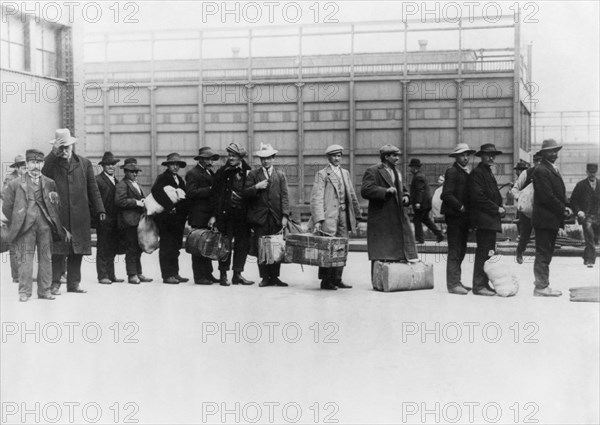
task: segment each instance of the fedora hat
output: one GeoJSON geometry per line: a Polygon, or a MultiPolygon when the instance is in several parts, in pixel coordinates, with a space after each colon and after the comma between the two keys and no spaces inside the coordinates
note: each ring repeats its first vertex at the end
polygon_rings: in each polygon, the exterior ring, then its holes
{"type": "Polygon", "coordinates": [[[544,151],[550,151],[557,150],[555,151],[561,150],[563,146],[558,144],[554,139],[548,139],[543,141],[541,149],[537,152],[541,154],[544,151]]]}
{"type": "Polygon", "coordinates": [[[137,160],[134,158],[129,158],[125,159],[124,164],[119,167],[127,171],[136,171],[140,172],[142,171],[137,165],[137,160]]]}
{"type": "Polygon", "coordinates": [[[596,163],[590,163],[586,164],[586,171],[589,172],[594,173],[598,171],[598,164],[596,163]]]}
{"type": "Polygon", "coordinates": [[[390,144],[385,144],[387,145],[382,146],[379,151],[380,155],[387,155],[395,153],[400,153],[400,149],[397,147],[390,144]]]}
{"type": "Polygon", "coordinates": [[[160,165],[167,166],[171,164],[178,164],[181,168],[185,168],[187,165],[187,163],[181,159],[180,155],[177,153],[171,153],[167,155],[167,159],[160,165]]]}
{"type": "Polygon", "coordinates": [[[259,150],[255,152],[255,155],[261,158],[267,158],[275,155],[279,152],[273,148],[271,144],[265,144],[261,143],[260,145],[260,149],[259,150]]]}
{"type": "Polygon", "coordinates": [[[76,138],[71,136],[70,130],[67,127],[62,129],[57,129],[55,132],[55,138],[49,141],[49,143],[54,144],[56,147],[73,145],[77,140],[76,138]]]}
{"type": "Polygon", "coordinates": [[[116,158],[115,158],[112,152],[108,151],[106,153],[105,151],[101,160],[98,164],[101,165],[113,165],[119,162],[121,160],[116,158]]]}
{"type": "Polygon", "coordinates": [[[26,161],[32,161],[43,162],[44,160],[44,153],[41,151],[37,149],[27,149],[25,157],[26,161]]]}
{"type": "Polygon", "coordinates": [[[202,158],[214,160],[218,160],[220,156],[214,152],[212,150],[210,147],[203,147],[199,149],[199,151],[198,155],[194,157],[194,160],[198,160],[202,158]]]}
{"type": "Polygon", "coordinates": [[[455,147],[452,153],[449,154],[450,158],[451,157],[465,153],[469,154],[470,155],[476,152],[476,151],[469,148],[468,144],[464,143],[460,143],[455,146],[455,147]]]}
{"type": "Polygon", "coordinates": [[[26,161],[26,158],[22,155],[17,155],[14,160],[14,163],[8,167],[11,168],[16,168],[22,165],[25,165],[26,161]]]}
{"type": "Polygon", "coordinates": [[[419,159],[413,158],[409,163],[408,167],[418,167],[420,168],[422,164],[421,163],[419,159]]]}
{"type": "Polygon", "coordinates": [[[327,155],[339,153],[343,152],[344,148],[341,145],[335,144],[328,146],[325,151],[326,156],[327,155]]]}
{"type": "Polygon", "coordinates": [[[246,157],[247,153],[246,149],[236,142],[232,142],[226,147],[226,151],[232,153],[241,157],[241,158],[246,157]]]}
{"type": "Polygon", "coordinates": [[[501,155],[503,152],[496,149],[495,145],[490,143],[486,143],[488,144],[484,144],[481,146],[479,151],[474,154],[479,157],[484,154],[501,155]]]}

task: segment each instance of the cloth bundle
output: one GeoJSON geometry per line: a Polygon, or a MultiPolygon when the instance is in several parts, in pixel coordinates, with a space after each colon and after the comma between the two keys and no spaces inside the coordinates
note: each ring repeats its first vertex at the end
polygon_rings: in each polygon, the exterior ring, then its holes
{"type": "Polygon", "coordinates": [[[275,264],[283,261],[285,252],[285,242],[283,234],[279,234],[260,237],[258,241],[258,264],[275,264]]]}
{"type": "MultiPolygon", "coordinates": [[[[144,203],[147,215],[150,216],[161,213],[164,209],[155,199],[151,193],[145,198],[144,203]]],[[[171,186],[165,186],[163,189],[171,201],[175,204],[181,200],[185,198],[185,193],[182,189],[171,186]]]]}
{"type": "Polygon", "coordinates": [[[159,245],[159,236],[158,227],[153,218],[144,213],[141,217],[137,228],[138,242],[141,249],[146,253],[151,253],[158,249],[159,245]]]}
{"type": "Polygon", "coordinates": [[[534,188],[533,183],[528,184],[519,194],[517,203],[517,207],[518,211],[530,218],[532,217],[534,196],[534,188]]]}
{"type": "Polygon", "coordinates": [[[490,257],[484,264],[484,270],[497,294],[502,297],[508,297],[516,295],[519,288],[517,276],[507,273],[506,267],[496,261],[497,257],[490,257]]]}

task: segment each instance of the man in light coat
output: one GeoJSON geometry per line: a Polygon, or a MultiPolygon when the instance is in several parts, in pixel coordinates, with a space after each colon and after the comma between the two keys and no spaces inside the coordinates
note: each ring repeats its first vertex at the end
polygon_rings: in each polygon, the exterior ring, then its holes
{"type": "MultiPolygon", "coordinates": [[[[356,231],[357,218],[362,215],[352,180],[348,171],[340,166],[342,157],[343,147],[339,145],[330,145],[325,152],[330,163],[316,174],[311,196],[310,208],[312,216],[311,221],[314,227],[314,231],[321,235],[336,237],[348,237],[350,231],[356,231]]],[[[332,290],[339,288],[352,288],[342,282],[343,267],[333,267],[329,268],[319,267],[319,279],[321,279],[321,289],[332,290]]]]}

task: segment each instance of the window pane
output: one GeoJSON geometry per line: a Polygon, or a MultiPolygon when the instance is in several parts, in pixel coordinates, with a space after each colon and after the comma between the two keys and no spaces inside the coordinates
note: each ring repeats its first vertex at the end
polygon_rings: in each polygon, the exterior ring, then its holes
{"type": "Polygon", "coordinates": [[[9,24],[9,37],[10,41],[17,43],[23,44],[24,40],[23,24],[20,19],[14,17],[10,17],[8,22],[9,24]]]}
{"type": "Polygon", "coordinates": [[[9,51],[8,42],[2,41],[0,44],[0,66],[5,68],[9,68],[9,51]]]}
{"type": "Polygon", "coordinates": [[[57,77],[57,71],[56,54],[53,53],[43,52],[44,62],[44,75],[55,77],[57,77]]]}
{"type": "Polygon", "coordinates": [[[16,70],[24,70],[24,50],[23,46],[15,44],[10,44],[9,52],[10,56],[10,68],[16,70]]]}
{"type": "Polygon", "coordinates": [[[42,52],[39,50],[37,50],[36,53],[36,61],[35,74],[42,75],[44,74],[43,65],[43,63],[42,58],[43,60],[42,52]]]}
{"type": "Polygon", "coordinates": [[[56,52],[56,31],[52,29],[48,28],[44,28],[43,43],[43,50],[54,52],[56,52]]]}
{"type": "MultiPolygon", "coordinates": [[[[6,23],[2,22],[0,26],[0,38],[3,40],[8,40],[8,27],[10,24],[10,20],[6,20],[8,21],[6,23]]],[[[5,16],[6,15],[2,15],[3,20],[5,16]]]]}

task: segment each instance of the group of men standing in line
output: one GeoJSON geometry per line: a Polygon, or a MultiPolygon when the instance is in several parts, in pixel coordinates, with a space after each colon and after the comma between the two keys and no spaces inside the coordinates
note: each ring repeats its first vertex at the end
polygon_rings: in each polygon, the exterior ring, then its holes
{"type": "MultiPolygon", "coordinates": [[[[125,174],[121,182],[115,179],[116,165],[121,161],[106,151],[101,161],[102,172],[95,176],[92,162],[72,151],[76,140],[67,129],[58,129],[52,142],[52,152],[47,155],[36,149],[28,150],[24,158],[15,160],[15,172],[8,177],[3,188],[3,211],[9,222],[8,241],[12,243],[11,264],[14,279],[18,279],[20,300],[27,301],[31,296],[34,251],[38,252],[38,298],[53,299],[60,294],[61,278],[66,271],[67,292],[86,293],[80,286],[82,256],[91,254],[91,225],[97,228],[97,271],[99,284],[125,281],[116,277],[114,263],[116,254],[124,253],[129,284],[153,281],[143,274],[137,228],[145,208],[145,195],[137,179],[140,169],[135,158],[127,158],[120,167],[125,174]]],[[[199,162],[183,178],[178,172],[187,166],[178,153],[170,153],[162,164],[166,169],[154,182],[151,193],[163,210],[154,216],[159,232],[159,260],[163,283],[176,284],[190,280],[180,275],[179,258],[186,220],[193,229],[214,228],[227,236],[232,243],[229,255],[218,263],[219,277],[215,277],[211,259],[192,255],[193,280],[195,284],[248,285],[255,283],[242,276],[247,256],[260,237],[277,233],[287,226],[290,216],[287,180],[284,172],[273,165],[277,152],[271,145],[264,145],[255,153],[262,165],[254,170],[245,162],[246,150],[235,141],[227,146],[227,162],[214,173],[212,165],[220,156],[209,147],[202,147],[194,159],[199,162]],[[184,199],[175,202],[164,189],[169,186],[186,194],[184,199]],[[230,283],[226,274],[231,266],[234,272],[230,283]]],[[[461,282],[461,265],[466,253],[469,229],[475,228],[477,245],[473,275],[473,294],[488,296],[496,295],[483,269],[485,261],[494,253],[497,233],[501,232],[501,220],[506,212],[491,168],[500,152],[491,144],[483,144],[477,153],[462,142],[448,155],[456,161],[445,173],[441,213],[445,216],[448,242],[447,289],[452,294],[466,294],[472,289],[461,282]],[[482,161],[470,172],[468,162],[473,152],[482,161]]],[[[367,169],[362,178],[361,196],[369,201],[367,228],[368,257],[372,261],[418,262],[416,243],[423,243],[422,223],[430,228],[440,243],[444,238],[442,231],[430,220],[431,194],[419,160],[412,159],[409,165],[413,178],[409,194],[396,168],[401,153],[397,146],[385,145],[380,150],[380,163],[367,169]],[[415,232],[410,227],[407,209],[412,203],[415,232]]],[[[513,189],[516,195],[529,184],[535,185],[533,219],[519,218],[520,241],[517,250],[517,261],[522,264],[522,256],[533,227],[536,233],[535,282],[534,296],[560,296],[560,291],[549,288],[549,267],[558,230],[572,213],[567,200],[564,183],[554,163],[562,146],[549,138],[534,158],[540,163],[522,174],[513,189]]],[[[309,230],[323,236],[347,237],[356,228],[361,212],[350,173],[341,167],[343,146],[331,145],[325,151],[329,164],[316,174],[311,196],[309,230]]],[[[599,189],[595,176],[597,164],[588,164],[588,178],[577,184],[571,204],[583,226],[586,243],[584,262],[589,266],[595,263],[594,237],[598,241],[598,207],[599,189]]],[[[318,269],[322,289],[331,290],[352,287],[342,281],[343,267],[322,268],[318,269]]],[[[260,286],[288,286],[280,277],[280,264],[259,264],[260,286]]]]}

